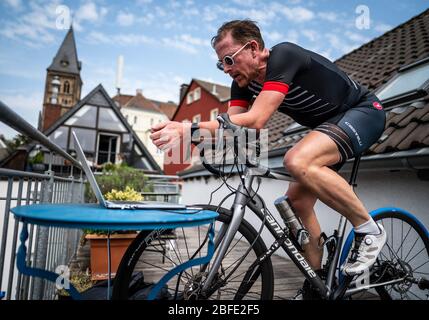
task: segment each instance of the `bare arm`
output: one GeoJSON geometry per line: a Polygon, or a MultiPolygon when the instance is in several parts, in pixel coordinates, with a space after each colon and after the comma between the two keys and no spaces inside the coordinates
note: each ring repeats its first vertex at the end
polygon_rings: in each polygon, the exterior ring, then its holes
{"type": "MultiPolygon", "coordinates": [[[[285,94],[275,91],[270,91],[262,91],[255,100],[251,109],[247,112],[237,112],[241,110],[235,109],[235,108],[229,112],[231,121],[237,125],[257,129],[262,129],[279,106],[285,97],[285,94]]],[[[169,122],[158,124],[151,128],[152,130],[151,139],[158,148],[165,149],[169,149],[174,141],[175,144],[178,137],[182,137],[187,130],[190,130],[191,123],[169,122]]],[[[219,125],[218,120],[211,120],[213,121],[199,122],[199,128],[208,130],[213,134],[219,125]]]]}
{"type": "MultiPolygon", "coordinates": [[[[251,128],[260,129],[264,128],[265,124],[267,123],[271,116],[277,109],[283,100],[285,96],[284,94],[276,91],[262,91],[254,101],[253,106],[250,110],[246,112],[240,112],[239,114],[237,108],[242,109],[244,108],[236,107],[228,113],[232,122],[237,125],[251,128]]],[[[218,121],[209,121],[200,123],[200,128],[209,130],[213,132],[218,128],[218,121]]]]}

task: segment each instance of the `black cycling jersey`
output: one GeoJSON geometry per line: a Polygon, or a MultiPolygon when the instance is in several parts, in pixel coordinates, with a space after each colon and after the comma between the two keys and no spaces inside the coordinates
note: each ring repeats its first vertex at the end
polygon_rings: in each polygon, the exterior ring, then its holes
{"type": "Polygon", "coordinates": [[[271,49],[267,64],[266,77],[263,85],[252,80],[246,88],[240,88],[236,82],[232,81],[230,106],[237,106],[246,107],[254,95],[258,95],[263,90],[272,90],[281,92],[286,95],[278,110],[288,115],[300,124],[314,128],[328,119],[351,108],[359,102],[360,98],[369,91],[354,81],[333,63],[322,56],[292,43],[285,42],[276,45],[271,49]]]}

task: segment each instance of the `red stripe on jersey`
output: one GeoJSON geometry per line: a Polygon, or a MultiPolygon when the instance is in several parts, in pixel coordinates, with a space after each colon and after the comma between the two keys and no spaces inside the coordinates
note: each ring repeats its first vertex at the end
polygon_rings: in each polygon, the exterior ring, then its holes
{"type": "Polygon", "coordinates": [[[263,86],[262,91],[266,90],[273,91],[277,91],[286,95],[288,91],[289,87],[287,84],[281,82],[271,81],[267,81],[269,82],[265,82],[263,86]]]}
{"type": "Polygon", "coordinates": [[[245,100],[231,100],[230,99],[228,107],[229,106],[230,107],[235,107],[235,106],[239,107],[248,108],[249,104],[249,102],[245,100]]]}

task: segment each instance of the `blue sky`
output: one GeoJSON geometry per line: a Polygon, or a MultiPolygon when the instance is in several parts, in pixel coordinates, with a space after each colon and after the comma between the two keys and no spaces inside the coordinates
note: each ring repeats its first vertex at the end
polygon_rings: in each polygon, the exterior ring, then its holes
{"type": "MultiPolygon", "coordinates": [[[[100,82],[112,96],[116,93],[115,82],[116,63],[118,55],[124,55],[124,68],[122,93],[134,94],[136,89],[141,88],[145,96],[152,99],[178,101],[180,83],[188,83],[193,77],[228,85],[231,80],[215,68],[216,56],[210,45],[210,39],[224,21],[243,18],[250,18],[258,22],[268,47],[283,41],[291,41],[334,60],[425,10],[429,2],[419,0],[397,1],[388,0],[358,1],[303,0],[275,1],[238,0],[220,1],[176,0],[143,0],[121,1],[94,0],[84,1],[35,0],[1,0],[0,5],[0,100],[6,103],[36,127],[38,114],[41,109],[46,71],[67,31],[68,24],[62,17],[62,6],[66,6],[70,11],[75,32],[79,60],[82,61],[83,97],[100,82]],[[370,23],[362,27],[362,21],[370,23]]],[[[0,132],[10,138],[16,132],[0,123],[0,132]]]]}

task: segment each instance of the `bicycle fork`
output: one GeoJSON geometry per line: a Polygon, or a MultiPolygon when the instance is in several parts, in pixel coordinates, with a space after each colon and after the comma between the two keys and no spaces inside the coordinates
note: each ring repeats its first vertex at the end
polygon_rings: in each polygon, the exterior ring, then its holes
{"type": "Polygon", "coordinates": [[[233,209],[233,213],[231,221],[225,233],[224,239],[216,239],[216,241],[221,241],[219,246],[216,250],[216,255],[213,260],[212,267],[208,274],[205,282],[202,289],[203,294],[208,291],[209,287],[213,280],[219,269],[223,259],[241,223],[244,216],[245,210],[245,206],[248,200],[247,191],[251,190],[251,186],[254,178],[253,176],[248,176],[245,180],[247,181],[244,187],[241,183],[238,189],[234,200],[233,209]]]}

